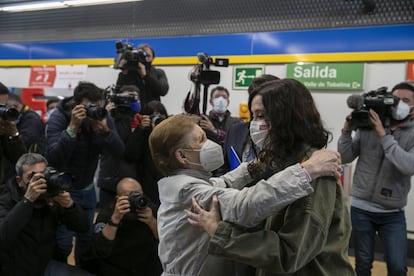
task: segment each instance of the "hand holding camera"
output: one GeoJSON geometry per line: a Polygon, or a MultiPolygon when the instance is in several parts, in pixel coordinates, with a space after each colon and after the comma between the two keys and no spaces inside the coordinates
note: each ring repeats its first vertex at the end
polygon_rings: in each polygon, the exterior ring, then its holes
{"type": "Polygon", "coordinates": [[[111,219],[111,221],[117,224],[119,224],[124,216],[126,214],[130,212],[130,202],[129,204],[128,196],[120,195],[122,196],[117,196],[117,200],[115,206],[111,219]]]}
{"type": "Polygon", "coordinates": [[[73,132],[77,133],[83,121],[87,116],[87,110],[86,110],[84,105],[82,104],[78,104],[80,105],[76,105],[72,110],[71,119],[69,126],[69,127],[73,132]]]}
{"type": "Polygon", "coordinates": [[[155,227],[157,222],[153,215],[151,208],[147,207],[144,209],[138,209],[137,212],[137,216],[138,220],[142,222],[151,227],[152,226],[155,224],[155,227]]]}
{"type": "Polygon", "coordinates": [[[43,173],[35,173],[31,178],[24,196],[29,201],[33,202],[38,199],[41,195],[46,193],[47,191],[47,185],[46,180],[44,177],[43,173]]]}
{"type": "Polygon", "coordinates": [[[142,115],[141,120],[141,124],[139,125],[143,128],[149,128],[153,125],[151,125],[151,120],[149,115],[142,115]]]}
{"type": "Polygon", "coordinates": [[[53,197],[53,200],[59,204],[61,206],[65,208],[70,208],[73,204],[74,203],[71,197],[69,192],[65,191],[64,191],[53,197]]]}
{"type": "Polygon", "coordinates": [[[10,136],[14,135],[18,132],[16,122],[14,121],[5,120],[1,118],[0,119],[0,135],[5,135],[10,136]]]}

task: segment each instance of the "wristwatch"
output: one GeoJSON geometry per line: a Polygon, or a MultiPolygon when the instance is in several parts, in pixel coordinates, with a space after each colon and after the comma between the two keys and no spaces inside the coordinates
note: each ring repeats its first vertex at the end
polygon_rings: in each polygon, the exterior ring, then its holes
{"type": "Polygon", "coordinates": [[[111,220],[113,219],[109,219],[107,222],[108,225],[115,227],[119,227],[120,225],[120,223],[115,223],[111,220]]]}

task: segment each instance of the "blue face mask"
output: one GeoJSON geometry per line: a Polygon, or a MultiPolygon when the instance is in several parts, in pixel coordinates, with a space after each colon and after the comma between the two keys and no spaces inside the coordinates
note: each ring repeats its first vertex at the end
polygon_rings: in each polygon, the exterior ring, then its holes
{"type": "Polygon", "coordinates": [[[131,109],[133,113],[136,113],[140,112],[141,109],[140,102],[129,102],[128,104],[131,109]]]}

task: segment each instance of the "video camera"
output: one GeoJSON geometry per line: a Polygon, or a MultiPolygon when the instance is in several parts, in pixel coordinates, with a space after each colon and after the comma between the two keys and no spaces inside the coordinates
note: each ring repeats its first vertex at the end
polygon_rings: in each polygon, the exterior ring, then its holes
{"type": "Polygon", "coordinates": [[[130,204],[130,208],[131,212],[136,212],[136,210],[143,210],[149,206],[149,202],[148,200],[142,193],[138,192],[132,192],[128,195],[128,199],[130,204]]]}
{"type": "Polygon", "coordinates": [[[132,93],[128,94],[120,94],[119,91],[119,86],[113,85],[109,85],[105,90],[105,97],[106,101],[105,105],[109,102],[113,103],[115,106],[114,111],[116,110],[117,113],[130,115],[128,114],[134,114],[134,111],[132,109],[130,104],[137,103],[139,100],[139,96],[135,94],[132,93]]]}
{"type": "Polygon", "coordinates": [[[133,70],[138,68],[138,62],[142,63],[146,65],[147,65],[146,59],[147,55],[147,53],[142,49],[134,49],[133,44],[131,43],[124,43],[120,41],[119,41],[115,43],[115,45],[117,56],[116,56],[113,68],[116,69],[124,69],[133,70]],[[128,62],[123,67],[119,66],[122,59],[126,60],[128,62]]]}
{"type": "Polygon", "coordinates": [[[18,119],[19,113],[17,109],[13,108],[6,107],[8,106],[4,104],[0,104],[0,118],[7,121],[14,121],[18,119]]]}
{"type": "Polygon", "coordinates": [[[222,59],[216,58],[214,62],[212,58],[206,53],[198,53],[197,55],[198,61],[202,64],[197,66],[190,76],[190,80],[194,82],[199,82],[204,85],[218,84],[220,81],[220,72],[218,71],[210,70],[210,65],[221,67],[228,67],[229,62],[228,59],[222,59]]]}
{"type": "MultiPolygon", "coordinates": [[[[60,172],[52,167],[51,168],[50,166],[45,168],[43,172],[44,178],[46,180],[47,188],[47,192],[41,195],[41,198],[48,198],[53,197],[64,191],[70,191],[74,190],[73,187],[73,178],[69,173],[61,172],[60,172]]],[[[35,173],[36,172],[32,172],[32,173],[30,177],[31,179],[35,173]]]]}
{"type": "Polygon", "coordinates": [[[199,110],[201,83],[204,87],[203,100],[203,114],[205,114],[207,107],[207,102],[208,86],[212,84],[218,84],[220,81],[220,72],[218,71],[210,70],[210,66],[212,65],[220,67],[228,67],[230,61],[226,58],[216,58],[215,60],[206,53],[201,52],[197,54],[198,61],[202,64],[195,65],[190,74],[190,79],[195,85],[195,90],[192,96],[190,91],[186,97],[184,104],[184,108],[187,113],[194,114],[200,114],[199,110]]]}
{"type": "Polygon", "coordinates": [[[391,94],[393,92],[388,92],[386,87],[382,87],[378,89],[366,92],[361,95],[352,95],[347,98],[347,105],[354,110],[351,115],[349,122],[352,129],[363,128],[367,129],[371,128],[371,124],[369,114],[369,110],[372,109],[378,114],[382,122],[384,127],[388,127],[391,120],[392,108],[398,105],[399,99],[391,94]]]}

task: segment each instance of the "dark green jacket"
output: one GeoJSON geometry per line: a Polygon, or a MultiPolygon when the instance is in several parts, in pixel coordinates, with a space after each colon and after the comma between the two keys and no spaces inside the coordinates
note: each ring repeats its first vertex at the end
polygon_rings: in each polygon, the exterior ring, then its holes
{"type": "Polygon", "coordinates": [[[343,197],[342,188],[339,183],[335,184],[335,179],[330,177],[325,177],[314,180],[313,184],[315,191],[308,196],[300,199],[291,204],[278,214],[268,219],[264,230],[248,234],[244,229],[226,222],[220,222],[219,226],[209,245],[209,253],[213,255],[227,258],[259,268],[256,275],[295,275],[314,276],[325,275],[329,276],[336,275],[340,276],[355,275],[352,267],[348,260],[348,245],[351,229],[348,208],[343,197]],[[259,270],[263,268],[266,272],[259,270]]]}

